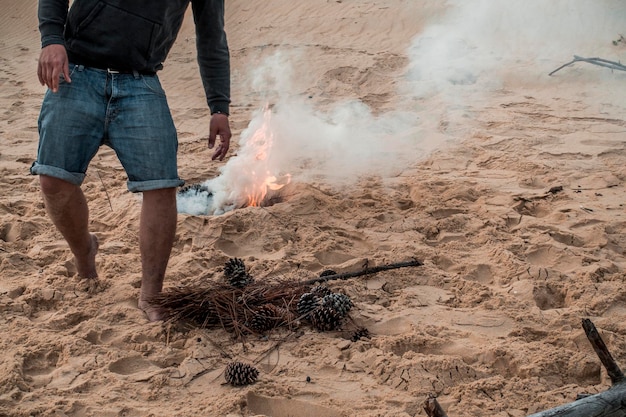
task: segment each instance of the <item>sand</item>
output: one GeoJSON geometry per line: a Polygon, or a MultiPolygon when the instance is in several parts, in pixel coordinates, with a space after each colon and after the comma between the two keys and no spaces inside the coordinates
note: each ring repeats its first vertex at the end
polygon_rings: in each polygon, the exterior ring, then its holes
{"type": "MultiPolygon", "coordinates": [[[[626,74],[579,62],[548,78],[547,74],[579,53],[618,61],[626,52],[618,34],[590,42],[590,49],[580,50],[575,40],[590,37],[567,31],[571,44],[560,44],[560,53],[539,58],[522,54],[484,69],[477,82],[472,74],[447,80],[459,89],[442,90],[408,76],[415,62],[410,45],[454,6],[437,1],[315,1],[227,2],[226,18],[232,59],[233,87],[231,160],[242,148],[238,140],[263,106],[300,99],[317,111],[333,113],[334,104],[353,99],[367,107],[377,124],[401,112],[411,123],[393,125],[392,136],[414,139],[415,154],[397,153],[391,145],[382,149],[400,161],[388,174],[373,170],[352,177],[306,176],[306,164],[294,165],[292,180],[275,204],[267,207],[246,207],[215,216],[178,215],[178,229],[165,284],[194,286],[204,279],[220,279],[223,265],[231,257],[243,258],[257,280],[311,279],[327,268],[342,272],[416,258],[425,264],[330,284],[353,299],[352,319],[369,330],[372,338],[351,342],[347,331],[319,332],[304,326],[296,333],[280,331],[242,343],[227,332],[150,323],[136,307],[141,268],[137,243],[140,198],[126,191],[126,176],[112,150],[103,147],[90,166],[84,185],[91,213],[91,229],[101,239],[97,263],[102,285],[88,293],[77,278],[69,249],[44,212],[37,179],[27,172],[37,150],[37,118],[44,90],[35,78],[39,46],[35,0],[3,0],[0,21],[0,318],[0,416],[373,416],[423,416],[422,402],[433,393],[450,416],[523,416],[574,400],[578,393],[598,393],[611,384],[583,333],[581,319],[592,318],[618,363],[626,367],[625,210],[626,147],[623,90],[626,74]],[[292,80],[277,97],[254,85],[251,71],[279,52],[287,54],[292,80]],[[229,361],[257,362],[260,374],[256,384],[237,388],[223,384],[222,372],[229,361]]],[[[214,162],[206,145],[208,116],[195,61],[193,22],[188,18],[161,75],[180,137],[180,175],[191,185],[217,176],[228,161],[214,162]]],[[[357,134],[335,152],[351,164],[351,148],[367,147],[357,134]]],[[[432,56],[423,55],[418,65],[437,64],[432,56]]],[[[598,8],[618,4],[598,1],[598,8]]]]}

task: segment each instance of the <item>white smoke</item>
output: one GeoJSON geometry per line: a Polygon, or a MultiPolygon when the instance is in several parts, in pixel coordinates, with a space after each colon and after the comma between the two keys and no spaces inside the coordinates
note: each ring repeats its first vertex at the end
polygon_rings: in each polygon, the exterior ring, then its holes
{"type": "MultiPolygon", "coordinates": [[[[240,136],[238,154],[230,158],[217,177],[203,183],[213,194],[179,198],[179,211],[194,214],[217,214],[245,204],[245,191],[252,179],[241,175],[252,167],[255,175],[280,177],[288,172],[296,182],[316,181],[336,186],[353,183],[364,176],[392,177],[429,154],[430,148],[444,146],[441,136],[424,131],[432,128],[439,120],[422,121],[423,110],[428,109],[427,118],[432,119],[435,105],[451,119],[447,123],[462,125],[468,121],[463,109],[481,95],[499,88],[512,79],[524,82],[549,82],[547,74],[557,66],[570,60],[573,55],[592,56],[623,51],[612,44],[626,28],[626,7],[618,0],[448,0],[445,12],[413,39],[407,53],[410,60],[405,79],[397,92],[403,108],[411,111],[396,111],[375,115],[367,105],[359,101],[343,101],[322,110],[314,108],[306,97],[294,95],[291,81],[297,74],[292,63],[303,58],[279,53],[265,59],[250,76],[251,88],[272,106],[270,119],[260,108],[240,136]],[[257,158],[259,144],[251,139],[261,127],[268,130],[272,146],[265,159],[257,158]],[[423,139],[427,135],[437,137],[437,141],[423,139]],[[461,109],[460,114],[450,110],[461,109]]],[[[618,56],[607,55],[603,58],[619,60],[618,56]]]]}
{"type": "Polygon", "coordinates": [[[408,52],[411,61],[408,79],[416,96],[427,97],[442,92],[452,97],[462,91],[482,91],[500,88],[505,81],[513,79],[531,82],[549,79],[547,74],[562,64],[570,61],[574,55],[589,57],[607,54],[604,58],[619,61],[619,52],[624,49],[615,48],[611,41],[619,39],[620,33],[626,33],[626,5],[620,0],[449,0],[447,13],[415,37],[408,52]]]}
{"type": "Polygon", "coordinates": [[[203,183],[213,194],[206,203],[197,203],[207,196],[179,198],[179,211],[194,214],[218,214],[243,205],[246,201],[247,191],[251,185],[271,176],[281,178],[288,174],[294,182],[316,181],[339,186],[353,183],[364,176],[375,176],[386,177],[399,174],[403,168],[420,157],[416,152],[417,139],[410,134],[416,123],[416,115],[399,113],[374,116],[367,106],[357,101],[340,103],[322,114],[304,101],[293,98],[277,103],[271,110],[270,118],[262,108],[256,112],[249,125],[241,134],[238,152],[221,168],[219,176],[203,183]],[[265,140],[262,144],[253,139],[259,130],[263,130],[265,140]],[[260,159],[258,153],[264,153],[265,146],[269,146],[270,150],[260,159]]]}
{"type": "Polygon", "coordinates": [[[236,155],[231,157],[221,169],[218,176],[203,183],[213,194],[209,197],[205,194],[178,196],[178,211],[193,214],[218,214],[246,204],[247,191],[252,183],[262,181],[264,177],[274,176],[280,178],[288,174],[294,182],[316,181],[337,186],[351,184],[365,176],[387,177],[399,174],[403,168],[420,158],[418,145],[419,139],[414,133],[414,128],[417,124],[417,115],[413,113],[392,112],[376,116],[368,106],[357,100],[339,102],[326,108],[322,111],[314,108],[307,96],[295,96],[291,93],[293,56],[279,53],[268,58],[251,74],[252,86],[271,107],[269,117],[265,109],[259,109],[239,138],[239,148],[236,155]],[[264,140],[259,142],[255,136],[260,129],[264,130],[262,135],[264,140]],[[270,149],[267,153],[268,140],[270,149]]]}

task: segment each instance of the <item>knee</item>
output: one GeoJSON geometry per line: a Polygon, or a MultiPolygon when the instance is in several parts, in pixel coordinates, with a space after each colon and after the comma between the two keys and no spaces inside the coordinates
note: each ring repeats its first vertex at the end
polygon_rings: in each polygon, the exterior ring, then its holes
{"type": "Polygon", "coordinates": [[[71,194],[76,190],[77,186],[68,182],[57,178],[44,175],[40,175],[40,180],[41,190],[44,195],[50,197],[56,196],[58,197],[71,194]]]}

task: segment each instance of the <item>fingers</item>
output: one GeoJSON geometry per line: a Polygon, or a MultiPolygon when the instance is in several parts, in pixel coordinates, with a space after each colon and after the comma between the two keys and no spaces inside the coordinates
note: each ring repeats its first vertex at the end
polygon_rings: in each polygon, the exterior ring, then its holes
{"type": "Polygon", "coordinates": [[[58,91],[59,81],[59,77],[61,72],[58,67],[52,67],[51,71],[51,75],[47,82],[48,87],[55,93],[58,91]]]}
{"type": "MultiPolygon", "coordinates": [[[[212,157],[212,160],[217,160],[215,159],[223,160],[229,150],[231,134],[229,129],[228,131],[219,134],[220,138],[220,141],[212,157]]],[[[208,148],[212,148],[211,144],[208,148]]],[[[213,142],[215,144],[215,138],[213,142]]]]}
{"type": "Polygon", "coordinates": [[[212,157],[212,161],[213,160],[219,159],[221,161],[223,160],[227,153],[229,148],[229,140],[225,140],[223,136],[222,136],[220,140],[220,142],[217,148],[212,157]]]}
{"type": "Polygon", "coordinates": [[[212,160],[220,159],[220,161],[224,159],[229,149],[230,145],[231,133],[229,124],[228,115],[218,113],[211,116],[210,131],[208,141],[208,148],[212,150],[215,145],[217,137],[218,135],[220,137],[220,141],[212,157],[212,160]]]}
{"type": "Polygon", "coordinates": [[[71,80],[69,69],[69,62],[66,61],[63,67],[63,73],[65,80],[69,83],[73,82],[71,80]]]}
{"type": "Polygon", "coordinates": [[[42,86],[45,85],[45,82],[43,74],[43,69],[40,61],[38,64],[37,71],[38,78],[40,83],[42,86]]]}
{"type": "Polygon", "coordinates": [[[37,73],[40,83],[47,86],[47,87],[54,92],[58,91],[61,73],[67,82],[71,82],[69,71],[69,64],[65,47],[62,45],[53,44],[47,46],[42,49],[38,65],[37,73]]]}

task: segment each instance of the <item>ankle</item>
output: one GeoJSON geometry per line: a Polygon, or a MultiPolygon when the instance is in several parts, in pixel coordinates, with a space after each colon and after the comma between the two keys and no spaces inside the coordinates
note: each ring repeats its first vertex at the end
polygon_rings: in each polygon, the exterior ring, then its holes
{"type": "Polygon", "coordinates": [[[138,303],[138,308],[143,311],[146,315],[149,321],[153,322],[158,321],[162,321],[166,319],[166,314],[163,308],[159,306],[152,304],[149,301],[140,299],[138,303]]]}

